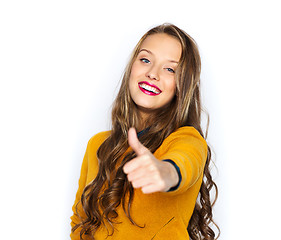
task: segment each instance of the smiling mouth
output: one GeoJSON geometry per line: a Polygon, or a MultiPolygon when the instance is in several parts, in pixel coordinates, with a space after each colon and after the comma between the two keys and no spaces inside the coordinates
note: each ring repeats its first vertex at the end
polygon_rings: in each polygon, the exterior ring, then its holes
{"type": "Polygon", "coordinates": [[[145,94],[152,95],[158,95],[162,92],[159,88],[154,85],[152,85],[146,82],[139,82],[138,84],[141,91],[145,93],[145,94]]]}

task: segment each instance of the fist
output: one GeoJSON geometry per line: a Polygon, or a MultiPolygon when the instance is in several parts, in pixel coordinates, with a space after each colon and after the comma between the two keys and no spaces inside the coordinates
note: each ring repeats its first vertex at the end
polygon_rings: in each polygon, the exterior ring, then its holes
{"type": "Polygon", "coordinates": [[[152,153],[144,146],[140,143],[137,137],[136,131],[134,128],[130,128],[128,132],[128,140],[129,144],[133,150],[136,154],[136,158],[133,159],[124,165],[123,170],[129,180],[134,188],[141,188],[142,192],[144,193],[163,192],[168,191],[171,187],[176,186],[179,180],[178,174],[175,168],[171,163],[163,161],[156,159],[152,153]]]}

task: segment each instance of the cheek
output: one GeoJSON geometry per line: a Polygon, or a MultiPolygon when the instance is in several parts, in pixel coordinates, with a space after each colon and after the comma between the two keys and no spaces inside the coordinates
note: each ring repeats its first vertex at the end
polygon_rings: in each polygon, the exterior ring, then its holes
{"type": "Polygon", "coordinates": [[[133,97],[136,92],[136,89],[137,85],[134,77],[131,73],[131,75],[129,79],[128,85],[130,96],[133,97]]]}
{"type": "Polygon", "coordinates": [[[174,96],[176,92],[176,84],[175,80],[171,80],[173,81],[169,82],[168,86],[167,86],[169,90],[170,94],[174,96]]]}
{"type": "Polygon", "coordinates": [[[132,86],[133,86],[131,77],[130,77],[128,86],[129,88],[129,92],[131,96],[132,94],[132,89],[133,91],[132,86]]]}
{"type": "Polygon", "coordinates": [[[134,62],[132,66],[131,71],[130,78],[134,78],[138,73],[138,68],[136,62],[134,62]]]}

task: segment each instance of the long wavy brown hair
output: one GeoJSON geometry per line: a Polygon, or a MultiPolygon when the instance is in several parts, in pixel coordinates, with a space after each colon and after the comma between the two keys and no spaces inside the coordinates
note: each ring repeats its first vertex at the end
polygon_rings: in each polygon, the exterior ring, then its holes
{"type": "MultiPolygon", "coordinates": [[[[113,234],[118,215],[117,208],[122,207],[132,224],[139,226],[131,217],[130,210],[134,195],[134,190],[122,169],[125,163],[135,157],[135,152],[127,152],[129,145],[128,146],[127,134],[130,127],[136,127],[138,131],[143,130],[139,127],[149,127],[149,131],[140,136],[140,141],[153,153],[157,150],[164,140],[174,131],[183,126],[192,126],[206,139],[201,128],[201,117],[200,80],[201,62],[199,52],[195,41],[186,33],[174,25],[170,24],[164,24],[153,28],[146,33],[140,40],[133,51],[131,58],[125,70],[119,92],[113,105],[112,114],[112,130],[109,137],[102,143],[97,152],[97,156],[99,160],[99,170],[95,179],[89,184],[85,188],[81,198],[81,203],[86,216],[82,218],[80,223],[73,227],[72,232],[79,228],[81,229],[80,236],[81,240],[86,235],[94,240],[94,234],[102,225],[106,227],[109,235],[113,234]],[[130,96],[128,85],[132,66],[139,52],[143,42],[148,36],[159,33],[164,33],[176,38],[181,44],[182,52],[179,64],[176,71],[176,93],[173,99],[169,105],[154,112],[145,123],[141,122],[140,112],[130,96]]],[[[187,228],[189,235],[192,240],[199,240],[204,239],[211,240],[216,239],[216,235],[212,227],[218,227],[213,221],[212,207],[217,198],[217,187],[212,178],[209,167],[211,160],[211,151],[208,145],[208,153],[205,167],[203,180],[194,211],[187,228]],[[210,194],[212,188],[215,192],[215,196],[212,202],[210,194]]]]}

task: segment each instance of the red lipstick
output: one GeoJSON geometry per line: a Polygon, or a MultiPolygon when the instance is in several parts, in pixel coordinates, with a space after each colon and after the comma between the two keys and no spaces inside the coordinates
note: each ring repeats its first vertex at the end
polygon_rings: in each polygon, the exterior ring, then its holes
{"type": "Polygon", "coordinates": [[[146,94],[149,95],[154,96],[158,95],[162,92],[156,85],[148,83],[149,82],[143,81],[141,82],[139,82],[138,85],[141,91],[146,94]]]}

